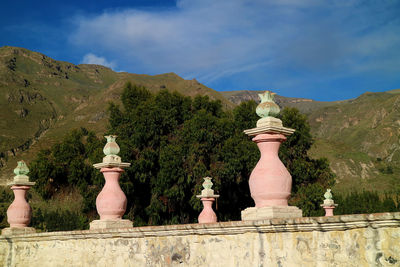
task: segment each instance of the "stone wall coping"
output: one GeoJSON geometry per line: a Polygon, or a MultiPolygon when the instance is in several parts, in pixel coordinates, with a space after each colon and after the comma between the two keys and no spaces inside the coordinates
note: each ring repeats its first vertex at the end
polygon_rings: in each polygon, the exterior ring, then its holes
{"type": "Polygon", "coordinates": [[[137,238],[167,236],[200,235],[231,235],[240,234],[248,232],[267,233],[292,232],[303,232],[318,231],[322,232],[335,231],[341,231],[369,227],[373,228],[396,227],[400,227],[400,212],[392,213],[360,214],[323,217],[306,217],[286,219],[276,219],[253,221],[235,221],[201,224],[190,224],[151,226],[116,229],[87,230],[71,231],[46,232],[30,234],[24,234],[9,236],[0,236],[0,242],[20,241],[29,242],[33,242],[39,239],[42,241],[49,240],[55,240],[86,239],[90,238],[94,239],[105,238],[137,238]]]}

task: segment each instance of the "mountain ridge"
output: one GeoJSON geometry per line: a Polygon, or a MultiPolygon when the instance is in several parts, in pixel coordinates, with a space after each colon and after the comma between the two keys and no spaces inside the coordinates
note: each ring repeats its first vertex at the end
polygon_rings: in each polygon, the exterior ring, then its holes
{"type": "MultiPolygon", "coordinates": [[[[12,170],[16,165],[17,159],[23,159],[28,162],[42,149],[48,148],[59,141],[62,136],[71,129],[83,127],[101,134],[106,132],[107,118],[107,106],[109,101],[119,104],[122,90],[127,81],[148,88],[152,93],[163,89],[174,90],[186,96],[207,95],[212,99],[221,101],[225,109],[230,109],[245,99],[258,101],[258,93],[264,92],[246,90],[230,92],[218,92],[199,83],[196,79],[186,80],[173,73],[153,75],[116,72],[104,66],[93,64],[75,64],[55,60],[45,55],[22,48],[0,47],[0,134],[0,184],[4,184],[12,178],[12,170]]],[[[400,168],[400,129],[400,89],[395,89],[378,93],[367,92],[354,99],[326,102],[303,98],[294,98],[275,95],[276,103],[282,107],[295,107],[307,115],[315,141],[310,153],[313,157],[326,157],[330,160],[331,166],[337,177],[336,190],[343,191],[376,189],[382,191],[400,187],[398,176],[400,168]]]]}

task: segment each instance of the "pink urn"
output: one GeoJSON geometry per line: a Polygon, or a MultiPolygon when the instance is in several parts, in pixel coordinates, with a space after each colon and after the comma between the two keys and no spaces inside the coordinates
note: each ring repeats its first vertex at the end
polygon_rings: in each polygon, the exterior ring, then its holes
{"type": "Polygon", "coordinates": [[[198,220],[199,223],[213,223],[217,222],[217,218],[216,214],[212,208],[213,203],[215,200],[215,198],[210,198],[212,197],[208,198],[201,198],[202,204],[203,202],[203,207],[204,207],[202,211],[199,215],[198,220]]]}
{"type": "Polygon", "coordinates": [[[291,193],[292,179],[290,174],[279,158],[278,154],[279,148],[281,143],[287,139],[283,134],[272,134],[266,133],[264,134],[260,134],[252,139],[257,145],[260,151],[261,155],[260,159],[250,175],[249,183],[250,191],[256,207],[275,206],[288,206],[288,199],[291,193]]]}
{"type": "Polygon", "coordinates": [[[121,219],[125,212],[127,203],[127,199],[124,193],[121,189],[119,183],[119,178],[124,169],[116,167],[113,168],[101,168],[101,172],[103,173],[105,180],[105,184],[103,188],[99,194],[96,199],[96,207],[101,220],[112,220],[121,219]]]}
{"type": "Polygon", "coordinates": [[[30,224],[32,214],[32,210],[30,206],[26,200],[26,196],[28,189],[29,191],[30,186],[25,186],[15,185],[10,188],[13,190],[15,198],[9,207],[7,211],[7,220],[11,227],[20,228],[26,227],[30,224]]]}

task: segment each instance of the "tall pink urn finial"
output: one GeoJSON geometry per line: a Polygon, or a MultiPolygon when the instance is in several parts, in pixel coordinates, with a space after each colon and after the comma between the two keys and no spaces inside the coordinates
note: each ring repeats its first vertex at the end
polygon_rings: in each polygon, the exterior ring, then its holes
{"type": "Polygon", "coordinates": [[[203,204],[203,209],[201,213],[199,214],[198,221],[200,223],[213,223],[217,222],[217,217],[212,207],[213,202],[219,197],[219,195],[215,195],[213,189],[211,189],[213,184],[211,181],[212,177],[205,177],[204,180],[203,184],[202,184],[204,189],[202,191],[201,195],[197,195],[196,197],[201,199],[201,200],[203,204]]]}
{"type": "Polygon", "coordinates": [[[257,121],[257,128],[250,129],[243,131],[250,136],[254,136],[253,140],[257,145],[260,150],[261,156],[250,176],[249,181],[250,192],[256,206],[248,208],[242,211],[242,220],[258,220],[276,218],[283,218],[302,217],[302,211],[296,207],[292,206],[288,206],[288,200],[291,194],[292,178],[284,165],[279,158],[278,154],[281,143],[285,141],[287,136],[291,135],[296,130],[284,127],[281,120],[274,117],[278,114],[280,110],[277,104],[273,100],[274,93],[267,91],[263,94],[260,94],[261,102],[257,107],[256,112],[262,118],[257,121]]]}
{"type": "Polygon", "coordinates": [[[129,167],[131,163],[125,163],[121,162],[121,158],[117,155],[119,153],[120,149],[115,140],[117,136],[113,135],[105,136],[107,142],[103,150],[103,151],[106,156],[103,158],[103,162],[92,165],[103,173],[105,180],[105,185],[99,194],[96,199],[96,207],[97,211],[100,216],[100,220],[96,220],[90,223],[90,229],[121,228],[127,228],[132,227],[132,221],[122,219],[122,217],[126,211],[127,199],[119,184],[119,179],[124,167],[129,167]]]}
{"type": "Polygon", "coordinates": [[[323,204],[320,205],[325,209],[325,216],[334,216],[333,211],[338,205],[339,204],[335,204],[332,198],[333,197],[331,191],[331,189],[327,189],[327,190],[324,195],[325,199],[323,204]]]}
{"type": "Polygon", "coordinates": [[[10,225],[10,227],[2,230],[2,235],[10,235],[15,234],[30,233],[35,232],[35,229],[28,226],[31,220],[32,214],[32,210],[29,204],[26,200],[27,191],[36,183],[30,182],[28,176],[29,170],[27,166],[24,161],[19,161],[17,166],[14,170],[15,176],[14,176],[13,182],[9,183],[14,194],[15,198],[9,207],[7,211],[7,220],[10,225]]]}

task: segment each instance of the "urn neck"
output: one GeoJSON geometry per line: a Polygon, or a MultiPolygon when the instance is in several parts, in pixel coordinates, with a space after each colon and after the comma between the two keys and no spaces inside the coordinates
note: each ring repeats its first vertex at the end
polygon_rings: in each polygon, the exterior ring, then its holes
{"type": "Polygon", "coordinates": [[[201,200],[205,209],[212,209],[212,205],[215,200],[214,198],[201,198],[201,200]]]}
{"type": "Polygon", "coordinates": [[[262,134],[258,135],[252,139],[257,145],[261,153],[261,157],[268,156],[266,155],[273,156],[278,155],[279,150],[281,143],[285,141],[286,139],[285,135],[279,134],[262,134]]]}
{"type": "Polygon", "coordinates": [[[119,178],[121,174],[123,171],[123,169],[119,168],[103,168],[100,170],[103,174],[105,179],[105,183],[108,184],[118,184],[119,178]]]}

